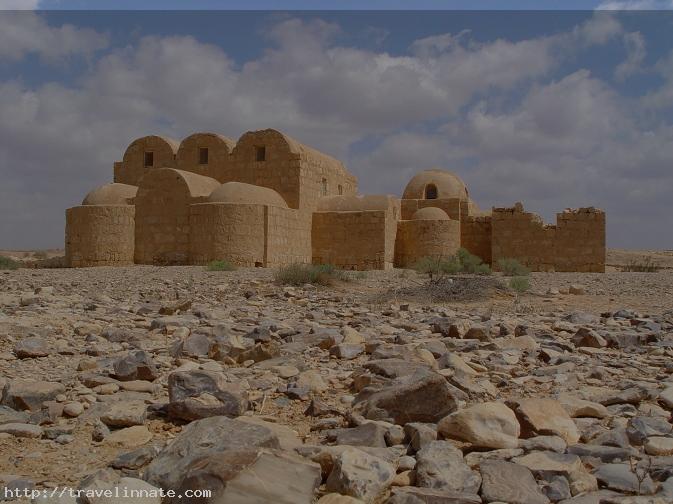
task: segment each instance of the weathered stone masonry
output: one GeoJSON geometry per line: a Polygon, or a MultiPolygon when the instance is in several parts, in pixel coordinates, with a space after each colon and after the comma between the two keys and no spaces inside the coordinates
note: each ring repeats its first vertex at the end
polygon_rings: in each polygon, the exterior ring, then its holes
{"type": "Polygon", "coordinates": [[[462,246],[496,267],[500,258],[515,258],[535,270],[576,271],[605,271],[605,213],[591,207],[557,213],[557,225],[545,225],[537,215],[523,211],[522,205],[482,212],[472,200],[463,181],[456,175],[443,170],[429,170],[418,173],[408,183],[401,198],[385,195],[357,196],[357,180],[342,163],[273,129],[245,133],[237,142],[216,133],[194,133],[180,143],[158,136],[141,137],[130,144],[120,162],[114,162],[114,182],[91,191],[79,206],[66,210],[66,260],[71,267],[126,265],[131,264],[205,264],[214,260],[226,260],[241,266],[275,267],[295,263],[330,263],[346,269],[383,269],[408,266],[424,256],[449,257],[462,246]]]}

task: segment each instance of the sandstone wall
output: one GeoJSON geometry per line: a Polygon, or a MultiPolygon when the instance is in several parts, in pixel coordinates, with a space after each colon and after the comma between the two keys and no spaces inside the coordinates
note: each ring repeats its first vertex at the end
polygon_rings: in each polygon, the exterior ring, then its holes
{"type": "Polygon", "coordinates": [[[190,204],[204,202],[208,195],[221,184],[217,180],[191,173],[173,169],[155,169],[143,178],[135,200],[136,210],[135,243],[135,262],[141,264],[188,264],[190,251],[190,204]]]}
{"type": "Polygon", "coordinates": [[[401,200],[401,220],[411,220],[415,212],[420,208],[435,207],[442,209],[446,212],[450,219],[455,220],[460,220],[462,215],[461,210],[461,200],[458,198],[446,198],[442,199],[407,199],[401,200]]]}
{"type": "Polygon", "coordinates": [[[491,216],[464,216],[461,222],[461,246],[467,250],[472,254],[481,258],[485,263],[490,264],[492,261],[492,233],[491,216]]]}
{"type": "Polygon", "coordinates": [[[493,210],[492,219],[492,254],[493,264],[497,269],[497,261],[502,258],[514,258],[536,271],[576,271],[605,272],[605,215],[602,211],[590,208],[566,211],[557,215],[557,226],[545,225],[540,217],[535,214],[523,211],[523,207],[519,204],[511,208],[498,208],[493,210]]]}
{"type": "Polygon", "coordinates": [[[312,214],[308,212],[271,206],[266,206],[266,246],[265,267],[274,267],[297,263],[311,263],[312,257],[311,232],[312,226],[312,214]]]}
{"type": "Polygon", "coordinates": [[[97,206],[88,205],[75,207],[66,210],[66,223],[65,244],[66,264],[72,267],[105,266],[117,266],[133,264],[134,258],[134,223],[135,207],[128,205],[111,206],[113,205],[97,206]]]}
{"type": "Polygon", "coordinates": [[[213,133],[196,133],[187,137],[181,142],[176,155],[176,166],[178,169],[195,173],[213,178],[221,182],[227,182],[227,172],[229,171],[231,162],[230,155],[235,145],[234,141],[221,135],[213,133]],[[207,162],[202,164],[201,153],[201,149],[207,149],[207,162]]]}
{"type": "Polygon", "coordinates": [[[154,135],[151,135],[134,140],[125,151],[122,162],[114,162],[114,182],[132,185],[139,185],[140,181],[144,175],[153,169],[176,166],[176,156],[178,148],[178,143],[171,139],[154,135]],[[145,153],[152,152],[152,167],[145,166],[145,153]]]}
{"type": "Polygon", "coordinates": [[[354,211],[350,212],[317,212],[313,214],[312,229],[312,247],[313,263],[318,264],[332,264],[344,269],[360,270],[375,269],[387,269],[393,266],[395,236],[391,234],[391,227],[386,221],[387,211],[354,211]]]}
{"type": "Polygon", "coordinates": [[[461,245],[461,223],[456,220],[407,220],[398,222],[397,236],[395,244],[395,266],[400,267],[410,266],[423,257],[444,258],[450,257],[457,252],[461,245]]]}
{"type": "Polygon", "coordinates": [[[243,204],[201,203],[190,205],[190,218],[189,260],[190,264],[204,264],[216,260],[226,260],[235,265],[244,267],[264,266],[265,257],[265,205],[243,204]]]}

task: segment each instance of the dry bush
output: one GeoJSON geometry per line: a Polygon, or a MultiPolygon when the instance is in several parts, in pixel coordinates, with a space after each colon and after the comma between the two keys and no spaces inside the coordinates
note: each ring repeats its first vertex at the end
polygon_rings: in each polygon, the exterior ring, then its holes
{"type": "Polygon", "coordinates": [[[224,260],[216,260],[208,263],[205,267],[207,271],[233,271],[237,268],[228,261],[224,260]]]}

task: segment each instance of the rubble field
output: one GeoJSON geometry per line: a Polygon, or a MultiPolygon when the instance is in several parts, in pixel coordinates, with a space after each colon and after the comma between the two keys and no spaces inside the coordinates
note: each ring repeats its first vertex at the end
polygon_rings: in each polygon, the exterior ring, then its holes
{"type": "Polygon", "coordinates": [[[135,266],[126,268],[20,269],[0,273],[0,501],[11,491],[52,488],[170,490],[176,495],[114,500],[89,495],[18,499],[14,502],[272,503],[511,504],[664,504],[673,502],[673,269],[650,273],[531,273],[529,292],[516,295],[503,276],[458,276],[430,285],[425,277],[408,270],[372,271],[325,286],[284,286],[275,284],[273,270],[253,269],[220,272],[194,266],[172,267],[135,266]],[[210,497],[189,497],[189,490],[210,490],[210,497]]]}

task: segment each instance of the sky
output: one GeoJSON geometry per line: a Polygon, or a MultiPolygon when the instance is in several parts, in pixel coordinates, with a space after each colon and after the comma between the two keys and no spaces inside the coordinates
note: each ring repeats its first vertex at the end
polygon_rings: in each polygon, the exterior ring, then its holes
{"type": "Polygon", "coordinates": [[[596,206],[607,211],[609,247],[673,249],[673,10],[673,0],[456,2],[449,1],[327,2],[300,0],[285,2],[146,1],[0,0],[0,11],[0,19],[0,250],[63,247],[65,209],[79,204],[89,190],[112,181],[112,167],[135,137],[159,133],[179,140],[196,131],[214,131],[237,140],[245,131],[273,127],[342,160],[358,178],[361,194],[400,194],[415,172],[439,167],[459,174],[482,209],[512,205],[518,201],[553,225],[556,213],[568,207],[596,206]],[[107,10],[127,5],[139,10],[107,10]]]}

